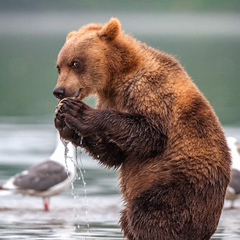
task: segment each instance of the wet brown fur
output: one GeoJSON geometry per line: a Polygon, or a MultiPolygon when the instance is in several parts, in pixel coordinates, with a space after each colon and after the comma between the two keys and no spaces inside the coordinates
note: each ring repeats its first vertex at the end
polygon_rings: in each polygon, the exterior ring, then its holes
{"type": "Polygon", "coordinates": [[[91,24],[69,34],[66,42],[59,54],[57,63],[60,73],[56,88],[64,87],[66,92],[64,97],[71,97],[81,88],[79,99],[66,99],[56,116],[55,123],[62,137],[84,147],[95,158],[102,164],[108,167],[120,168],[120,184],[125,204],[120,222],[125,236],[131,240],[193,240],[210,239],[217,227],[223,205],[226,188],[229,182],[230,172],[230,156],[223,132],[219,122],[211,106],[189,77],[178,61],[171,56],[149,47],[123,32],[120,23],[117,19],[112,19],[104,25],[91,24]],[[98,99],[97,109],[90,108],[80,100],[94,93],[98,99]],[[73,69],[70,64],[75,60],[80,61],[82,66],[78,69],[73,69]]]}

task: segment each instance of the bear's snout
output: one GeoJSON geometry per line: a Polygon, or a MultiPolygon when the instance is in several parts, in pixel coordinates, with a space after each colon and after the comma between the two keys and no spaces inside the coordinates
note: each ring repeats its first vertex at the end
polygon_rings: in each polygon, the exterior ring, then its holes
{"type": "Polygon", "coordinates": [[[53,92],[53,94],[56,98],[61,99],[63,99],[66,95],[66,91],[64,87],[56,87],[53,92]]]}

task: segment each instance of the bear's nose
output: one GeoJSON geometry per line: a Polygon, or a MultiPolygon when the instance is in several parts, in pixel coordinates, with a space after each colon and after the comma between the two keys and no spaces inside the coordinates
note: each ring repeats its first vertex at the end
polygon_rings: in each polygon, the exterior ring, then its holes
{"type": "Polygon", "coordinates": [[[53,93],[55,97],[59,99],[63,99],[65,96],[65,92],[66,92],[64,87],[58,87],[54,89],[53,93]]]}

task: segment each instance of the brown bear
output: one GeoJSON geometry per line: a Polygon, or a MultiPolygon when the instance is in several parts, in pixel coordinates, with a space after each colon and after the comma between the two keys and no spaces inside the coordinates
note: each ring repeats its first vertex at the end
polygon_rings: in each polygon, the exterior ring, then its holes
{"type": "Polygon", "coordinates": [[[63,47],[58,55],[57,66],[59,77],[54,93],[56,97],[62,100],[56,112],[55,125],[60,133],[61,137],[72,142],[76,145],[85,148],[90,155],[105,166],[119,169],[121,189],[125,204],[125,208],[122,212],[120,222],[124,235],[130,240],[205,240],[210,239],[217,227],[223,206],[226,188],[229,182],[230,174],[230,156],[223,131],[213,109],[177,60],[171,56],[150,47],[122,31],[120,21],[113,17],[107,24],[91,24],[69,34],[63,47]],[[86,104],[81,100],[90,95],[96,95],[98,100],[96,110],[86,104]]]}

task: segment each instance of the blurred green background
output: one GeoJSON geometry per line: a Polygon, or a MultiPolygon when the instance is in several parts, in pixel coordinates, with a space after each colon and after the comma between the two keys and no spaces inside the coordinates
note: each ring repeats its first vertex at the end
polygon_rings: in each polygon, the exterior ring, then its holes
{"type": "MultiPolygon", "coordinates": [[[[194,81],[209,100],[224,125],[240,125],[240,119],[240,0],[210,0],[195,1],[189,0],[175,1],[171,0],[137,1],[89,0],[85,1],[69,0],[40,0],[0,0],[0,117],[34,117],[40,119],[46,117],[52,122],[57,101],[51,93],[57,81],[57,72],[55,66],[57,55],[65,41],[67,33],[91,22],[107,22],[110,17],[118,17],[121,21],[124,30],[140,40],[154,47],[172,54],[178,58],[194,81]]],[[[95,104],[93,100],[89,100],[91,104],[95,104]]]]}

